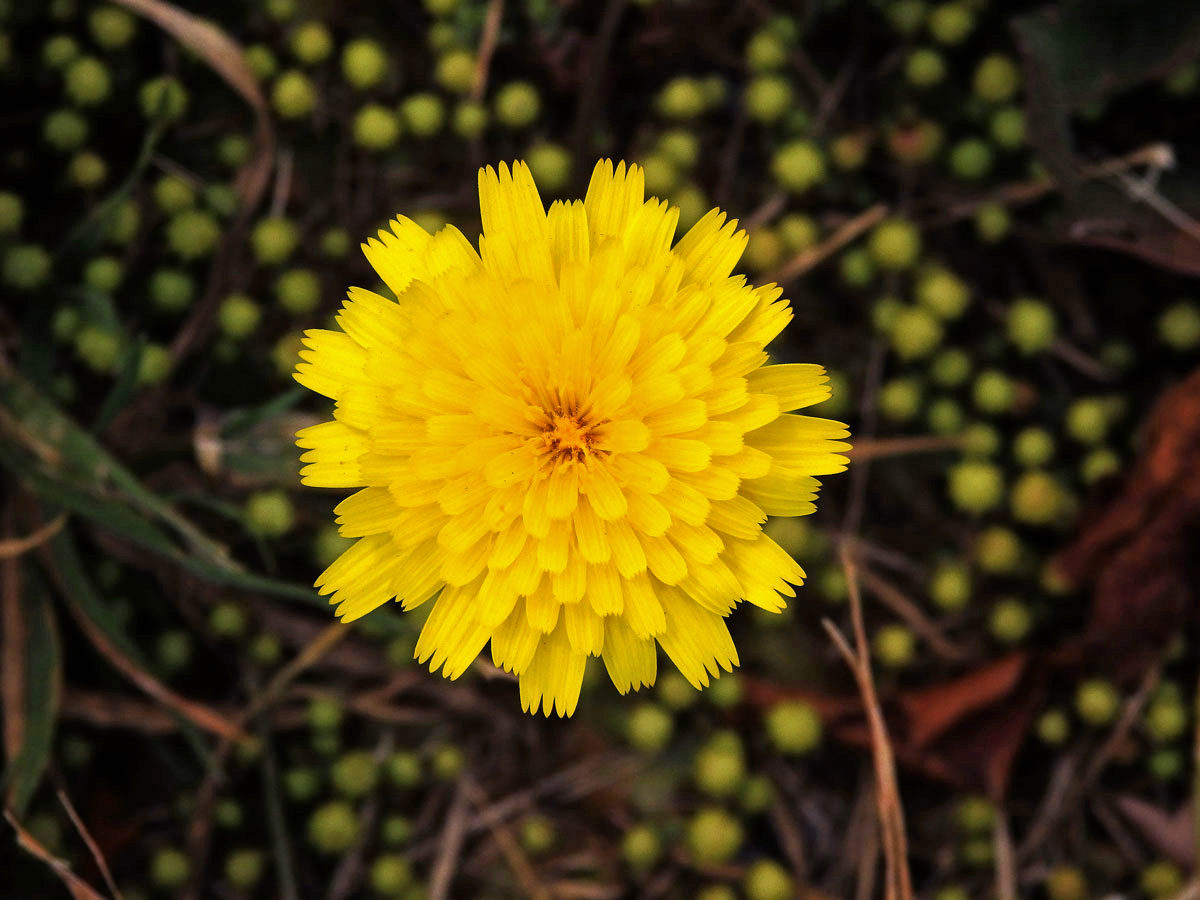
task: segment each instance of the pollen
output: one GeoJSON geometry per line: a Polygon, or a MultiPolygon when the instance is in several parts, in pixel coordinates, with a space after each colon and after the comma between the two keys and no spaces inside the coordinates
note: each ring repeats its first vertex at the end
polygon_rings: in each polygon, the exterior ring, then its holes
{"type": "Polygon", "coordinates": [[[597,452],[596,447],[597,437],[596,428],[586,417],[574,412],[555,411],[547,415],[548,422],[542,433],[540,452],[548,456],[550,461],[555,464],[576,462],[581,464],[597,452]]]}

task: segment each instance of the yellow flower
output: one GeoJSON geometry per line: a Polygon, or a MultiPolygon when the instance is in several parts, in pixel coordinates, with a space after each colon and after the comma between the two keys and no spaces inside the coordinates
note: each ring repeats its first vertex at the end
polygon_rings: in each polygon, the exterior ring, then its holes
{"type": "Polygon", "coordinates": [[[805,576],[799,565],[761,530],[766,517],[811,514],[820,476],[845,469],[844,424],[790,413],[829,397],[824,370],[813,364],[770,365],[764,348],[793,317],[777,286],[753,288],[731,273],[746,244],[746,234],[714,209],[672,247],[679,211],[656,199],[645,201],[641,168],[603,161],[595,167],[585,200],[543,206],[527,165],[481,170],[478,181],[483,228],[478,252],[451,226],[431,235],[403,216],[363,246],[366,257],[400,302],[354,287],[337,320],[342,331],[307,331],[296,381],[336,401],[334,420],[300,431],[304,484],[359,489],[335,508],[342,535],[358,539],[315,582],[348,622],[396,597],[406,611],[435,600],[416,647],[417,659],[456,679],[489,643],[494,664],[517,675],[524,710],[573,714],[589,656],[600,656],[620,693],[655,683],[657,644],[697,689],[739,662],[724,619],[741,600],[777,612],[805,576]]]}

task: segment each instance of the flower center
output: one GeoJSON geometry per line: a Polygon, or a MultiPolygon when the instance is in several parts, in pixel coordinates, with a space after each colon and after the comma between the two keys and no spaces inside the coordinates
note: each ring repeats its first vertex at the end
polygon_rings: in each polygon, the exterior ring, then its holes
{"type": "Polygon", "coordinates": [[[551,461],[555,463],[571,461],[582,462],[589,456],[594,455],[597,437],[593,425],[587,419],[576,414],[556,411],[547,415],[547,421],[542,431],[540,452],[547,455],[551,461]]]}

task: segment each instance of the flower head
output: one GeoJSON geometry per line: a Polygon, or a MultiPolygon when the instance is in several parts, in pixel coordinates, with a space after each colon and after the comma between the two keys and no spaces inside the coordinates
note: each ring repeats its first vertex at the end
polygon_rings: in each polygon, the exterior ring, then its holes
{"type": "Polygon", "coordinates": [[[714,209],[673,246],[678,210],[644,195],[642,169],[604,161],[596,166],[584,202],[554,202],[547,212],[524,163],[479,172],[483,232],[477,252],[453,226],[431,235],[403,216],[364,246],[365,255],[399,302],[353,287],[337,319],[341,331],[309,330],[295,378],[336,402],[333,420],[299,432],[304,484],[359,489],[335,508],[342,534],[358,540],[316,580],[344,620],[356,619],[395,597],[406,610],[433,603],[415,650],[418,660],[456,679],[489,643],[494,664],[518,675],[523,708],[572,715],[589,656],[600,656],[620,693],[655,683],[657,644],[698,689],[739,661],[724,620],[741,600],[777,612],[805,576],[799,565],[761,530],[766,517],[812,513],[820,476],[846,468],[844,424],[792,413],[830,395],[822,367],[807,364],[767,365],[766,347],[793,315],[778,286],[753,287],[731,273],[746,243],[746,234],[714,209]]]}

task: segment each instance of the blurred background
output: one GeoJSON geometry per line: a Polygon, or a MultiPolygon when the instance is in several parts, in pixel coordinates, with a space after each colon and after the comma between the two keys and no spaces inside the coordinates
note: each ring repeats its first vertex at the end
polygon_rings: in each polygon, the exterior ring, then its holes
{"type": "Polygon", "coordinates": [[[1196,540],[1200,516],[1200,238],[1197,154],[1200,6],[1175,2],[937,0],[247,0],[0,1],[0,676],[4,746],[0,897],[554,900],[1047,897],[1195,897],[1196,540]],[[718,204],[751,233],[740,271],[784,286],[796,319],[771,350],[775,359],[828,365],[835,393],[816,413],[849,422],[856,446],[849,473],[829,479],[816,515],[766,526],[811,575],[783,616],[742,608],[730,619],[743,667],[700,694],[665,665],[654,688],[622,699],[593,664],[574,719],[523,716],[514,681],[482,659],[457,683],[429,675],[411,661],[421,616],[385,608],[343,627],[308,585],[347,544],[332,525],[333,492],[299,488],[293,433],[330,410],[291,381],[302,329],[325,325],[352,283],[384,292],[356,246],[396,214],[478,235],[477,167],[524,158],[546,199],[580,196],[597,157],[641,162],[648,191],[679,205],[681,231],[718,204]],[[879,720],[822,620],[854,641],[850,599],[858,583],[879,720]]]}

